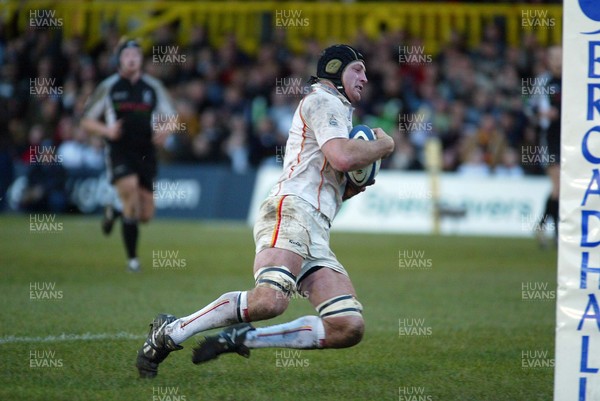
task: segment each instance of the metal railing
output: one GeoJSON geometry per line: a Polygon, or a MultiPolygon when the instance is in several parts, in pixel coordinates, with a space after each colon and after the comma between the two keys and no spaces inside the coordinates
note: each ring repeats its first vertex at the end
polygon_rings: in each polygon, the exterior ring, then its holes
{"type": "Polygon", "coordinates": [[[313,38],[324,44],[331,41],[351,41],[360,31],[370,38],[377,38],[383,26],[388,30],[404,30],[412,37],[419,38],[429,53],[436,53],[450,38],[453,31],[463,34],[469,46],[477,45],[487,24],[495,22],[501,25],[509,45],[517,47],[525,35],[534,34],[542,45],[560,44],[562,36],[562,5],[502,4],[476,4],[399,2],[353,3],[248,2],[122,1],[55,1],[33,0],[25,2],[10,1],[0,4],[0,13],[7,22],[18,14],[18,27],[21,32],[33,27],[36,16],[44,15],[42,10],[48,10],[46,16],[60,20],[65,37],[78,35],[86,39],[86,46],[92,46],[101,41],[107,25],[115,23],[120,33],[133,37],[148,38],[151,33],[165,24],[178,23],[178,42],[184,46],[189,40],[191,30],[196,26],[205,27],[210,44],[218,46],[234,33],[241,48],[251,53],[257,50],[265,33],[277,29],[283,30],[288,44],[293,51],[302,51],[306,39],[313,38]]]}

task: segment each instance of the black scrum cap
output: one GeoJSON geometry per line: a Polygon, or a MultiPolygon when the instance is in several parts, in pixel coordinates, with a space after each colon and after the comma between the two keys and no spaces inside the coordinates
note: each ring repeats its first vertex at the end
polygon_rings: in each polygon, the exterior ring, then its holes
{"type": "Polygon", "coordinates": [[[326,48],[322,53],[318,61],[317,68],[317,78],[328,79],[345,95],[344,89],[342,83],[342,74],[347,65],[355,61],[364,61],[363,55],[357,50],[348,45],[338,44],[326,48]]]}
{"type": "Polygon", "coordinates": [[[136,48],[141,49],[140,45],[137,40],[132,39],[131,39],[124,41],[118,48],[117,53],[117,57],[120,57],[121,54],[124,49],[129,48],[136,48]]]}

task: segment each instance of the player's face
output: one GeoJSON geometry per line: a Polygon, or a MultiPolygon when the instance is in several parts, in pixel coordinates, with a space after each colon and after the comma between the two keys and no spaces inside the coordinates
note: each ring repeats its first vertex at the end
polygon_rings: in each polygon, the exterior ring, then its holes
{"type": "Polygon", "coordinates": [[[141,70],[142,64],[142,54],[139,48],[132,47],[130,48],[125,48],[121,53],[119,58],[121,71],[126,75],[136,73],[141,70]]]}
{"type": "Polygon", "coordinates": [[[342,83],[345,91],[351,103],[357,102],[361,100],[363,87],[368,81],[366,77],[366,68],[362,61],[354,61],[346,67],[342,75],[342,83]]]}

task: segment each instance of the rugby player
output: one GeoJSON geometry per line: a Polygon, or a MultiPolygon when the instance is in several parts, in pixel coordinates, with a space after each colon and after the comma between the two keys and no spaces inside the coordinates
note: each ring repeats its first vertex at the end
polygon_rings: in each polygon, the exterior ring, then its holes
{"type": "Polygon", "coordinates": [[[311,92],[301,100],[295,112],[287,143],[282,176],[262,205],[254,230],[256,253],[254,264],[255,287],[248,291],[228,292],[198,311],[178,319],[173,315],[159,314],[150,325],[148,337],[138,352],[136,365],[141,378],[156,377],[159,364],[173,351],[181,349],[181,343],[192,336],[208,329],[229,326],[217,335],[207,337],[193,352],[193,362],[197,364],[211,360],[223,353],[237,353],[248,358],[251,348],[276,347],[307,349],[351,347],[361,341],[364,329],[361,306],[350,278],[330,248],[329,239],[330,227],[343,201],[363,191],[347,182],[344,172],[359,169],[391,154],[395,143],[381,128],[374,129],[377,139],[373,141],[350,140],[348,136],[352,126],[352,104],[359,101],[367,81],[365,60],[360,52],[347,45],[335,45],[324,50],[318,62],[317,76],[312,78],[311,92]],[[269,319],[284,313],[294,293],[305,295],[316,309],[319,316],[304,316],[287,323],[255,329],[249,322],[269,319]]]}
{"type": "Polygon", "coordinates": [[[132,272],[138,272],[141,268],[137,256],[138,232],[138,222],[146,223],[154,216],[153,182],[157,172],[156,150],[154,145],[163,145],[169,132],[153,129],[153,121],[157,121],[157,114],[175,116],[175,110],[172,102],[163,85],[157,80],[142,72],[143,53],[139,43],[134,40],[127,40],[120,45],[117,52],[118,62],[118,72],[110,76],[100,83],[88,101],[82,121],[82,126],[87,130],[104,138],[107,149],[107,168],[111,184],[115,186],[122,205],[122,212],[118,213],[108,206],[106,210],[102,227],[105,234],[110,234],[115,219],[120,215],[122,224],[122,237],[128,259],[127,269],[132,272]]]}
{"type": "Polygon", "coordinates": [[[547,95],[539,98],[538,112],[539,122],[542,133],[540,137],[541,149],[546,148],[548,153],[545,165],[545,171],[551,182],[551,191],[546,201],[545,209],[540,221],[535,230],[539,245],[544,249],[548,246],[544,232],[549,218],[553,220],[554,242],[558,243],[559,207],[560,169],[561,104],[562,48],[558,46],[552,46],[547,51],[548,73],[545,77],[547,95]]]}

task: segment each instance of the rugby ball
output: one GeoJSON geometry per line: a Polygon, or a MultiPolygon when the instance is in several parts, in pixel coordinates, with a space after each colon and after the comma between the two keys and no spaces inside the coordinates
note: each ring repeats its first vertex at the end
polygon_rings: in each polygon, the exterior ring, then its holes
{"type": "MultiPolygon", "coordinates": [[[[348,180],[349,180],[358,187],[369,185],[373,182],[380,169],[381,160],[378,160],[363,168],[345,173],[348,180]]],[[[376,139],[375,135],[372,129],[365,125],[358,125],[353,127],[349,134],[349,139],[370,141],[376,139]]]]}

